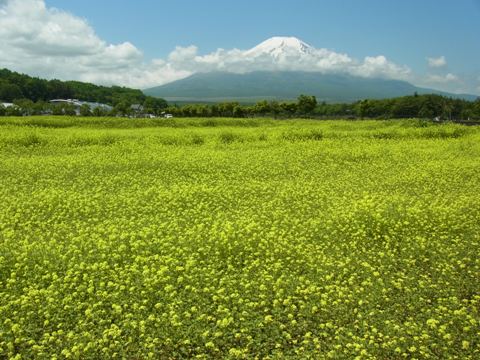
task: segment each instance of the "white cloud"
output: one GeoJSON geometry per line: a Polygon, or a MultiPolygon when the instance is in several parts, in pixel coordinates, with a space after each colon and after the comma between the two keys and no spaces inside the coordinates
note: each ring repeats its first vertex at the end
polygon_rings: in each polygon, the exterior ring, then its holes
{"type": "Polygon", "coordinates": [[[185,76],[185,72],[177,71],[159,62],[153,62],[147,66],[144,62],[142,52],[129,42],[118,44],[109,44],[97,36],[92,28],[85,20],[60,10],[46,7],[44,0],[0,0],[0,67],[4,67],[14,70],[48,78],[73,79],[98,83],[137,86],[169,81],[181,76],[185,76]],[[158,70],[163,67],[167,72],[158,70]]]}
{"type": "Polygon", "coordinates": [[[346,54],[326,49],[314,49],[303,43],[307,48],[305,52],[289,51],[278,54],[267,53],[261,46],[248,50],[231,49],[231,50],[219,49],[209,54],[199,55],[197,47],[193,46],[175,48],[166,59],[157,59],[146,61],[141,51],[129,42],[118,44],[110,44],[98,37],[93,28],[83,19],[61,10],[46,7],[44,0],[0,0],[0,67],[5,67],[13,70],[47,78],[73,79],[103,84],[115,84],[142,88],[159,85],[185,77],[195,72],[226,71],[241,73],[258,70],[292,70],[315,71],[327,73],[346,73],[366,77],[380,77],[409,80],[412,72],[408,67],[395,64],[382,55],[365,57],[362,61],[355,59],[346,54]]]}
{"type": "Polygon", "coordinates": [[[429,67],[436,68],[443,67],[447,65],[447,62],[445,56],[441,56],[437,58],[430,57],[428,58],[427,59],[429,67]]]}
{"type": "Polygon", "coordinates": [[[260,45],[253,49],[245,50],[234,49],[230,50],[219,49],[212,53],[205,55],[198,55],[198,49],[194,46],[184,48],[178,47],[169,55],[168,60],[172,67],[193,72],[226,71],[240,73],[252,71],[279,71],[284,70],[315,71],[327,73],[346,73],[366,77],[383,77],[399,79],[405,79],[412,73],[408,67],[395,65],[383,56],[367,57],[361,62],[356,60],[345,54],[338,53],[327,49],[317,49],[310,47],[307,52],[303,53],[289,49],[279,53],[273,53],[259,49],[260,45]]]}
{"type": "Polygon", "coordinates": [[[360,76],[371,77],[381,77],[399,79],[406,79],[411,75],[411,71],[408,67],[404,66],[400,66],[387,60],[385,56],[380,55],[375,57],[366,57],[361,65],[355,68],[353,72],[360,76]]]}
{"type": "Polygon", "coordinates": [[[427,76],[427,80],[428,82],[437,83],[444,83],[457,82],[460,80],[459,77],[451,73],[449,73],[445,75],[440,75],[432,74],[427,76]]]}

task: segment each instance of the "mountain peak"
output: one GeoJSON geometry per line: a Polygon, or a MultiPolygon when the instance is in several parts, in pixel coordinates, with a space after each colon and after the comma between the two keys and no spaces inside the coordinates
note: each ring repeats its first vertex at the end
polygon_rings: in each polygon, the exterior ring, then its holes
{"type": "Polygon", "coordinates": [[[276,58],[282,56],[295,56],[307,54],[311,52],[314,48],[301,40],[295,37],[284,37],[276,36],[268,39],[251,49],[246,52],[246,56],[256,57],[262,55],[269,55],[276,58]]]}

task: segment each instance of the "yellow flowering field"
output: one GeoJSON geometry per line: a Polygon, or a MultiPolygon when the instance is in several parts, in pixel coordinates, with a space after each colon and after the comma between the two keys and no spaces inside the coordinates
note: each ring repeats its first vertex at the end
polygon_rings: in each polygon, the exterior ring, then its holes
{"type": "Polygon", "coordinates": [[[338,121],[223,119],[174,119],[162,120],[35,117],[0,119],[0,358],[25,359],[214,359],[416,359],[480,359],[480,129],[451,124],[439,125],[416,120],[390,121],[338,121]]]}

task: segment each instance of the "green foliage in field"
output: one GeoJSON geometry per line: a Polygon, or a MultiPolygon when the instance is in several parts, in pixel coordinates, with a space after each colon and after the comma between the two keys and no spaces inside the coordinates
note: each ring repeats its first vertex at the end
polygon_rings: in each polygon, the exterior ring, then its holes
{"type": "Polygon", "coordinates": [[[480,353],[479,333],[480,315],[480,130],[456,125],[433,125],[415,120],[382,122],[244,120],[240,119],[179,119],[157,120],[58,118],[0,118],[0,358],[61,358],[94,359],[105,358],[227,358],[236,359],[267,358],[380,358],[384,359],[427,358],[479,359],[480,353]]]}

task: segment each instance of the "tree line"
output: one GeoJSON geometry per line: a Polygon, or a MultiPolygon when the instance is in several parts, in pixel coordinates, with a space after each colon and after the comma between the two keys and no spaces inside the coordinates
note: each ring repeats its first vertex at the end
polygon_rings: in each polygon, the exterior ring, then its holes
{"type": "Polygon", "coordinates": [[[215,104],[191,104],[180,106],[169,106],[166,111],[178,117],[215,117],[219,116],[234,117],[243,117],[266,116],[276,118],[288,118],[302,116],[321,118],[327,118],[331,117],[384,119],[399,118],[426,118],[431,119],[438,118],[444,120],[480,120],[480,98],[475,101],[470,101],[450,98],[438,95],[414,95],[388,99],[370,100],[363,100],[352,103],[317,103],[316,96],[300,95],[296,102],[260,101],[253,105],[242,105],[237,102],[230,102],[215,104]]]}
{"type": "Polygon", "coordinates": [[[116,86],[109,87],[74,81],[46,80],[18,73],[5,69],[0,69],[0,101],[13,102],[16,106],[6,107],[0,105],[0,115],[35,115],[39,114],[76,115],[80,109],[80,116],[132,116],[144,114],[159,116],[163,113],[169,113],[178,117],[244,117],[267,116],[275,118],[288,118],[302,116],[321,118],[335,117],[388,119],[393,118],[440,118],[444,120],[480,120],[480,98],[475,101],[450,98],[438,95],[413,95],[387,99],[370,99],[349,103],[318,103],[314,95],[300,95],[296,101],[270,101],[264,100],[248,105],[235,102],[227,102],[211,104],[187,104],[183,105],[169,104],[163,99],[147,96],[140,90],[116,86]],[[86,104],[78,109],[70,104],[51,105],[48,101],[54,99],[74,99],[111,105],[111,109],[100,107],[90,107],[86,104]],[[137,107],[131,107],[135,103],[137,107]]]}
{"type": "Polygon", "coordinates": [[[119,102],[109,110],[101,107],[90,108],[87,104],[83,105],[78,109],[70,104],[51,104],[42,100],[35,102],[29,99],[17,99],[12,102],[16,105],[8,108],[0,106],[0,116],[39,115],[43,114],[62,115],[101,116],[160,116],[165,113],[178,117],[234,117],[238,118],[255,117],[289,118],[300,117],[325,118],[376,119],[407,118],[419,118],[449,120],[480,120],[480,99],[469,101],[449,98],[438,95],[416,95],[380,100],[363,100],[352,103],[344,103],[330,104],[323,102],[319,104],[314,96],[300,95],[296,101],[279,102],[262,100],[252,105],[246,105],[235,102],[227,102],[211,104],[202,104],[168,105],[166,100],[148,97],[141,104],[141,110],[133,108],[130,101],[126,100],[119,102]]]}
{"type": "Polygon", "coordinates": [[[292,117],[312,114],[317,106],[317,101],[315,96],[307,95],[300,95],[296,102],[289,101],[285,102],[272,101],[262,100],[253,105],[247,105],[236,102],[226,102],[211,104],[188,104],[181,106],[175,105],[171,105],[165,109],[165,111],[179,117],[252,117],[256,116],[287,117],[292,117]]]}

